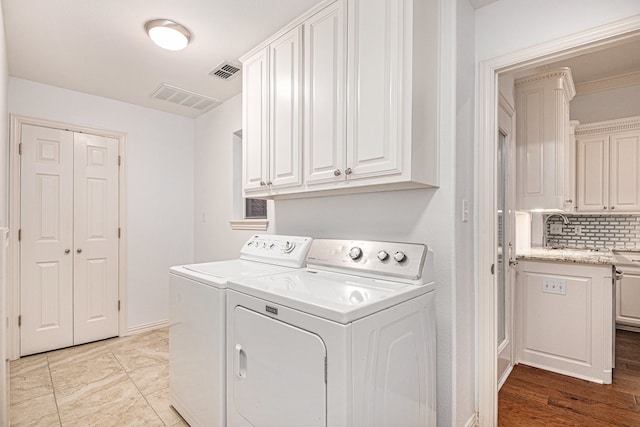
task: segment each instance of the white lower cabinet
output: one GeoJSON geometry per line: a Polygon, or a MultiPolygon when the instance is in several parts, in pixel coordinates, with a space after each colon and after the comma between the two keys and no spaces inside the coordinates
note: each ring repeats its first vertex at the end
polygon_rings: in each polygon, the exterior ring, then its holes
{"type": "Polygon", "coordinates": [[[515,336],[516,362],[600,383],[611,384],[614,359],[614,323],[612,267],[608,265],[598,265],[524,261],[518,265],[516,293],[516,331],[515,336]]]}
{"type": "Polygon", "coordinates": [[[624,277],[617,283],[616,298],[616,323],[623,328],[629,326],[636,328],[640,328],[640,269],[632,268],[633,272],[629,271],[624,271],[624,277]]]}
{"type": "Polygon", "coordinates": [[[438,91],[439,14],[437,2],[381,0],[338,0],[317,6],[242,58],[244,78],[243,97],[244,181],[243,189],[246,197],[302,197],[320,192],[326,194],[438,186],[438,91]],[[301,45],[292,43],[295,38],[301,45]]]}

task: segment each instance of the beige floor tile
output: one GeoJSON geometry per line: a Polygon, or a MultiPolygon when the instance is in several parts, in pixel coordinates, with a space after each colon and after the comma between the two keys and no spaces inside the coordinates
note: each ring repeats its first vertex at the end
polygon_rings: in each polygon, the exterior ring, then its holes
{"type": "Polygon", "coordinates": [[[160,340],[153,341],[143,346],[129,349],[119,350],[113,350],[113,353],[128,373],[141,368],[162,363],[168,363],[168,344],[166,341],[159,339],[160,340]]]}
{"type": "Polygon", "coordinates": [[[161,338],[167,341],[169,341],[169,327],[163,327],[165,328],[160,328],[153,331],[153,332],[161,338]]]}
{"type": "Polygon", "coordinates": [[[51,367],[51,376],[57,397],[69,396],[84,390],[96,391],[108,387],[112,384],[126,378],[126,373],[120,364],[110,352],[101,354],[92,359],[69,364],[60,364],[56,367],[51,367]]]}
{"type": "Polygon", "coordinates": [[[146,396],[161,389],[168,388],[169,382],[169,368],[168,363],[161,363],[136,369],[128,373],[129,376],[143,395],[146,396]]]}
{"type": "Polygon", "coordinates": [[[139,396],[137,399],[118,403],[94,412],[83,414],[76,418],[63,421],[64,427],[84,427],[89,426],[112,427],[138,426],[151,427],[161,427],[165,425],[143,397],[139,396]]]}
{"type": "Polygon", "coordinates": [[[135,386],[125,374],[119,374],[113,377],[108,377],[101,381],[89,384],[79,388],[70,394],[56,393],[56,397],[61,420],[65,425],[73,420],[108,411],[113,407],[118,406],[130,407],[136,404],[136,402],[143,398],[135,386]]]}
{"type": "Polygon", "coordinates": [[[52,393],[53,389],[50,376],[47,359],[46,355],[38,355],[21,358],[10,363],[10,403],[17,403],[34,398],[52,393]]]}
{"type": "Polygon", "coordinates": [[[174,424],[170,424],[169,427],[190,427],[188,423],[181,419],[176,423],[174,424]]]}
{"type": "Polygon", "coordinates": [[[60,423],[53,393],[10,405],[10,422],[11,426],[19,427],[36,426],[49,427],[60,426],[60,423]]]}
{"type": "Polygon", "coordinates": [[[154,393],[146,397],[147,400],[151,406],[162,420],[167,426],[180,425],[181,422],[185,424],[182,418],[169,403],[168,397],[169,393],[168,388],[165,388],[154,393]]]}
{"type": "Polygon", "coordinates": [[[93,359],[101,355],[110,352],[104,341],[95,342],[54,351],[47,353],[47,357],[49,361],[49,367],[54,368],[63,365],[71,365],[80,362],[93,359]]]}
{"type": "Polygon", "coordinates": [[[150,331],[139,334],[116,338],[105,341],[105,343],[110,350],[114,352],[117,351],[125,351],[145,346],[151,343],[163,339],[152,331],[150,331]]]}

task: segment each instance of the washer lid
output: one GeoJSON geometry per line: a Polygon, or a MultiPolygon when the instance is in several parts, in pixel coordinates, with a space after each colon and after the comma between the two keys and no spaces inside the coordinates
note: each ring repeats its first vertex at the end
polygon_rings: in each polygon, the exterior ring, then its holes
{"type": "Polygon", "coordinates": [[[369,278],[317,270],[307,269],[243,280],[230,280],[228,285],[230,289],[323,318],[345,324],[390,307],[436,289],[434,283],[419,285],[369,278]]]}
{"type": "Polygon", "coordinates": [[[212,262],[171,267],[169,272],[185,277],[218,287],[223,288],[227,288],[227,281],[233,278],[240,280],[247,278],[279,273],[290,271],[293,269],[289,267],[237,259],[235,260],[212,262]]]}

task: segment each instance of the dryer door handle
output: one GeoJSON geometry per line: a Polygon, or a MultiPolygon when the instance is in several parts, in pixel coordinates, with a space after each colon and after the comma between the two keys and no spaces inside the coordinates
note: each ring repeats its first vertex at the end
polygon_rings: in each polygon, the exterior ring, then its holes
{"type": "Polygon", "coordinates": [[[246,353],[240,344],[236,344],[235,348],[236,358],[236,364],[237,370],[236,374],[239,379],[247,378],[246,377],[247,358],[246,353]]]}

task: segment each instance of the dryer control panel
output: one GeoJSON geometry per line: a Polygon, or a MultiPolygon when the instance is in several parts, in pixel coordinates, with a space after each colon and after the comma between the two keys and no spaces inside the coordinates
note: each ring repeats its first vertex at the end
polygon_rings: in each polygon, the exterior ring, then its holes
{"type": "Polygon", "coordinates": [[[339,271],[348,270],[353,274],[371,277],[377,277],[381,276],[387,280],[404,281],[415,284],[430,283],[432,273],[432,253],[425,244],[373,241],[342,240],[328,239],[315,239],[312,244],[307,259],[307,265],[315,268],[339,271]]]}
{"type": "Polygon", "coordinates": [[[305,266],[305,260],[312,242],[311,237],[297,236],[271,235],[257,235],[252,236],[244,245],[241,250],[240,259],[292,267],[297,268],[301,268],[305,266]]]}

